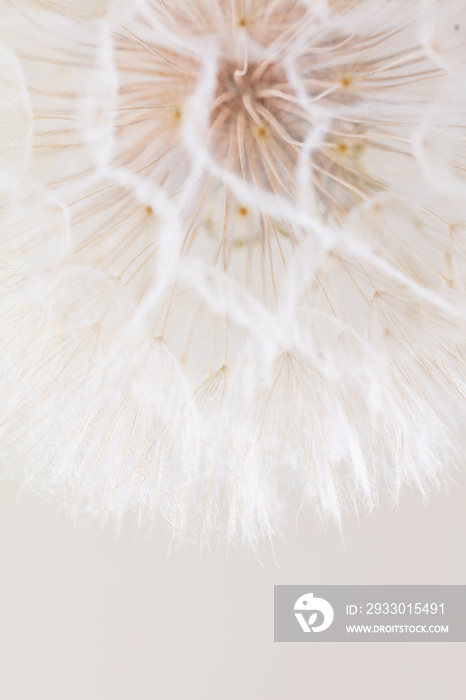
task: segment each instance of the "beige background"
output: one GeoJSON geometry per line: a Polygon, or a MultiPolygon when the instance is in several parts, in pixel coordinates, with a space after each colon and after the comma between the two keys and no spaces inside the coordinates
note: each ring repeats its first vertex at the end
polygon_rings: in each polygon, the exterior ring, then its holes
{"type": "Polygon", "coordinates": [[[11,501],[13,489],[3,487],[0,516],[0,640],[0,697],[4,700],[42,700],[251,699],[382,700],[389,699],[456,700],[466,697],[466,644],[399,643],[369,644],[273,644],[273,583],[349,583],[358,584],[421,583],[466,583],[466,491],[453,486],[448,494],[436,494],[426,508],[417,494],[406,494],[397,512],[382,508],[356,523],[352,518],[346,520],[344,542],[334,528],[323,531],[316,519],[301,520],[299,532],[276,542],[277,569],[269,552],[263,558],[263,568],[254,556],[236,551],[201,553],[185,546],[166,559],[167,539],[164,533],[147,533],[136,541],[133,533],[123,533],[116,542],[113,531],[77,537],[70,524],[33,497],[25,497],[18,506],[11,501]]]}

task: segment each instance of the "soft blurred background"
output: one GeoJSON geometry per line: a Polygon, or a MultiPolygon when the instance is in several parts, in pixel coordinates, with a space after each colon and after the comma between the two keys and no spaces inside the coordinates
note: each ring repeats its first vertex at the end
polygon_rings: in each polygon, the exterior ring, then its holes
{"type": "Polygon", "coordinates": [[[15,488],[3,486],[0,515],[0,697],[4,700],[130,700],[179,699],[203,700],[313,698],[317,700],[387,699],[460,700],[466,696],[466,644],[430,643],[274,644],[273,639],[273,585],[278,583],[309,584],[464,584],[466,576],[466,477],[448,493],[434,494],[427,508],[418,494],[405,494],[396,512],[384,506],[356,522],[355,517],[345,520],[344,537],[333,527],[324,530],[314,517],[301,518],[298,529],[275,541],[275,562],[269,548],[261,557],[261,564],[253,553],[219,550],[199,552],[190,546],[172,550],[167,559],[168,534],[123,532],[117,540],[113,530],[79,536],[64,516],[46,508],[37,497],[25,496],[15,504],[15,488]]]}

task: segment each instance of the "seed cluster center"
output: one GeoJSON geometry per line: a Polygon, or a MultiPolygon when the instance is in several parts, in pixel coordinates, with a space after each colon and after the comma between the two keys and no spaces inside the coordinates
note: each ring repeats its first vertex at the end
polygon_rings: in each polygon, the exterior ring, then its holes
{"type": "Polygon", "coordinates": [[[265,135],[267,130],[266,124],[270,119],[271,105],[274,100],[274,90],[279,90],[286,81],[285,71],[272,64],[266,64],[252,63],[241,66],[236,62],[224,60],[220,64],[217,79],[217,87],[211,115],[211,123],[217,125],[221,128],[227,128],[237,123],[239,118],[244,120],[261,133],[255,135],[265,135]]]}

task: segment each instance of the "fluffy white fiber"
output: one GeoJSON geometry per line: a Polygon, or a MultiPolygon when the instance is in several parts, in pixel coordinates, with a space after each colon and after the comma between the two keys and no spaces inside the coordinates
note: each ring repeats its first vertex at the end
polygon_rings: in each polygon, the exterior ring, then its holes
{"type": "Polygon", "coordinates": [[[176,534],[204,543],[216,538],[251,543],[271,535],[285,518],[309,507],[338,521],[348,508],[374,508],[382,491],[397,499],[404,487],[415,486],[424,494],[441,484],[463,457],[465,422],[466,272],[466,13],[460,0],[137,0],[3,0],[0,9],[0,433],[4,470],[21,478],[23,486],[59,498],[70,514],[86,521],[135,515],[142,522],[164,516],[176,534]]]}

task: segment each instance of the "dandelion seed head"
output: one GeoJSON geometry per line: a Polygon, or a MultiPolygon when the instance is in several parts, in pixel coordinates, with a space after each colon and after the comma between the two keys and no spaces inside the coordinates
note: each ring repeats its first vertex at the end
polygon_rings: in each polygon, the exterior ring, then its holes
{"type": "Polygon", "coordinates": [[[271,536],[288,516],[309,508],[340,523],[346,511],[377,507],[381,491],[396,501],[404,489],[415,486],[425,496],[440,485],[461,459],[465,390],[466,162],[463,11],[457,1],[252,0],[218,1],[29,0],[20,4],[5,0],[0,13],[0,340],[3,411],[0,431],[6,471],[20,475],[24,487],[58,498],[80,522],[135,517],[139,524],[163,517],[177,535],[205,544],[216,539],[252,544],[271,536]]]}

